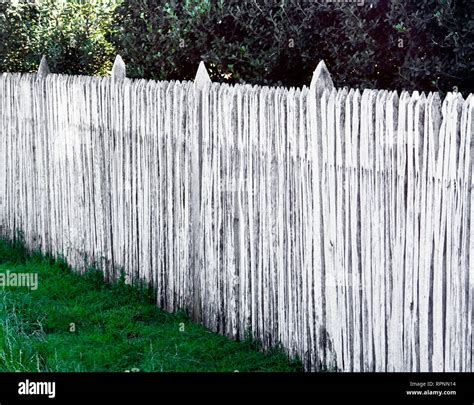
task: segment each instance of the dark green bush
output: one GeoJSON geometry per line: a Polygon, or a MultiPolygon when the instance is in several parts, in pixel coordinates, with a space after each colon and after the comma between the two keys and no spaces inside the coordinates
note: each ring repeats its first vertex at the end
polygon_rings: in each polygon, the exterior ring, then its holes
{"type": "Polygon", "coordinates": [[[256,0],[243,2],[235,0],[220,1],[200,0],[173,1],[157,0],[125,0],[116,11],[117,32],[113,41],[126,62],[131,76],[164,79],[192,79],[200,59],[206,62],[212,78],[217,81],[242,82],[261,84],[282,84],[287,86],[309,84],[312,72],[320,59],[325,60],[337,85],[418,90],[451,90],[454,85],[470,93],[473,89],[473,19],[474,1],[466,0],[399,0],[361,1],[357,4],[297,0],[283,1],[256,0]]]}
{"type": "Polygon", "coordinates": [[[69,1],[65,5],[49,0],[45,0],[40,6],[22,5],[8,13],[0,3],[0,70],[32,71],[36,69],[42,53],[48,54],[52,71],[67,73],[104,74],[110,69],[115,53],[120,53],[127,64],[127,76],[160,79],[193,79],[199,62],[204,59],[213,80],[217,81],[296,86],[310,83],[312,72],[321,59],[325,59],[337,86],[349,86],[430,91],[434,90],[447,91],[456,86],[463,92],[474,92],[473,64],[474,2],[470,0],[356,0],[352,2],[313,0],[123,0],[116,9],[114,1],[69,1]]]}
{"type": "Polygon", "coordinates": [[[7,2],[0,2],[0,71],[17,71],[22,72],[35,71],[43,54],[47,55],[50,68],[53,72],[75,74],[104,75],[111,69],[115,51],[112,45],[107,38],[110,34],[112,27],[113,11],[117,2],[110,0],[83,1],[79,0],[63,2],[52,0],[43,0],[37,3],[27,2],[21,2],[14,6],[7,2]]]}

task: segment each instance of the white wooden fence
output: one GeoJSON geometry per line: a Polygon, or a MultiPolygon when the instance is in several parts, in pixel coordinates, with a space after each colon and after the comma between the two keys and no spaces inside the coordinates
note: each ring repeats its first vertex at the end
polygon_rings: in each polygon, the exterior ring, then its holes
{"type": "Polygon", "coordinates": [[[157,305],[167,310],[187,309],[193,318],[213,330],[237,339],[250,333],[267,347],[280,344],[292,355],[300,356],[308,370],[333,369],[352,371],[473,371],[473,302],[474,290],[473,95],[464,100],[459,93],[449,93],[442,102],[439,95],[371,90],[335,89],[323,63],[317,68],[310,88],[293,89],[211,83],[202,64],[195,82],[159,82],[125,79],[124,67],[118,60],[112,79],[49,74],[44,60],[39,74],[4,74],[0,76],[0,232],[11,240],[21,232],[29,248],[62,255],[80,272],[92,264],[104,270],[107,280],[115,279],[122,269],[130,282],[140,277],[157,288],[157,305]]]}

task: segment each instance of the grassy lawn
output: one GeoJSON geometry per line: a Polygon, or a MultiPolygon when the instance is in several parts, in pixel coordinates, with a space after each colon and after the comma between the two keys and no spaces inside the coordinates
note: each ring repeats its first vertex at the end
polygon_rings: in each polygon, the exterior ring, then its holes
{"type": "Polygon", "coordinates": [[[170,314],[155,308],[150,293],[120,282],[113,285],[104,284],[99,272],[91,271],[83,275],[74,274],[65,263],[36,255],[27,255],[22,247],[0,241],[0,273],[38,273],[38,287],[35,291],[25,287],[0,287],[0,371],[58,371],[71,372],[94,371],[190,371],[301,371],[301,363],[289,360],[278,350],[262,353],[255,341],[235,342],[211,332],[189,320],[184,313],[170,314]]]}

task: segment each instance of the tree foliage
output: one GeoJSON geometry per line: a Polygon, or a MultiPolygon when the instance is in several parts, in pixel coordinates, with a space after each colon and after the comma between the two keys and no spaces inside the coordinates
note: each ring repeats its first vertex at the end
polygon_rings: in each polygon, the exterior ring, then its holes
{"type": "Polygon", "coordinates": [[[474,2],[470,0],[367,0],[353,3],[291,0],[281,1],[251,0],[243,2],[236,0],[189,0],[181,1],[159,0],[125,0],[116,11],[117,34],[114,41],[133,76],[163,79],[192,79],[199,61],[205,60],[213,80],[294,86],[309,84],[312,72],[320,59],[325,60],[337,85],[418,90],[451,90],[454,85],[465,91],[472,91],[474,2]]]}
{"type": "Polygon", "coordinates": [[[35,3],[29,2],[20,2],[16,5],[5,2],[0,5],[0,71],[32,71],[36,70],[42,55],[47,55],[51,70],[59,73],[101,75],[110,70],[115,52],[114,48],[108,39],[112,29],[113,13],[116,3],[110,0],[104,0],[82,1],[78,0],[68,1],[43,0],[35,3]]]}
{"type": "Polygon", "coordinates": [[[22,5],[7,11],[0,5],[0,43],[5,44],[0,50],[0,70],[34,71],[43,52],[49,56],[52,70],[65,73],[104,74],[110,69],[115,53],[121,54],[127,66],[127,73],[130,77],[160,79],[193,79],[199,62],[205,61],[213,80],[218,81],[294,86],[308,85],[313,71],[321,59],[325,60],[337,86],[344,86],[432,91],[450,91],[455,86],[465,92],[473,92],[474,1],[470,0],[356,0],[352,2],[307,0],[121,0],[117,8],[113,0],[81,1],[77,0],[63,1],[42,0],[40,6],[22,5]]]}

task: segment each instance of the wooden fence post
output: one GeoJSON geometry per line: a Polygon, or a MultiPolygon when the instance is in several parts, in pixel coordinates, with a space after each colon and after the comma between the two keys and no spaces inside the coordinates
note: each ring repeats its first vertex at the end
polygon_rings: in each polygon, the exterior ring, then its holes
{"type": "Polygon", "coordinates": [[[313,73],[312,79],[311,81],[310,88],[312,91],[316,91],[316,95],[317,99],[321,99],[324,90],[332,91],[334,85],[332,79],[325,63],[323,60],[321,60],[313,73]]]}
{"type": "Polygon", "coordinates": [[[315,253],[313,267],[313,278],[315,286],[313,296],[315,312],[313,322],[315,323],[314,328],[314,336],[312,340],[315,346],[313,350],[318,353],[316,361],[312,366],[318,369],[326,366],[327,362],[325,348],[321,352],[319,345],[321,341],[327,347],[325,283],[325,273],[324,240],[325,230],[322,216],[323,210],[323,197],[321,180],[322,178],[322,138],[324,134],[322,132],[322,120],[321,105],[322,97],[325,91],[331,92],[334,86],[328,70],[324,61],[320,61],[313,74],[310,86],[309,99],[310,128],[312,135],[313,148],[312,146],[313,177],[314,241],[315,253]]]}
{"type": "MultiPolygon", "coordinates": [[[[121,240],[119,235],[114,235],[114,226],[116,226],[116,207],[117,199],[111,195],[110,190],[104,189],[103,201],[105,199],[105,207],[108,212],[104,212],[104,221],[109,222],[105,226],[105,230],[108,234],[108,242],[106,247],[107,253],[107,267],[105,273],[105,279],[108,281],[114,278],[117,270],[116,266],[118,262],[121,266],[125,265],[120,260],[120,253],[117,252],[116,243],[121,240]]],[[[114,86],[123,82],[126,77],[126,66],[121,56],[117,54],[111,72],[111,84],[110,91],[111,103],[114,112],[111,119],[120,120],[120,117],[115,114],[120,114],[116,108],[123,105],[123,97],[118,96],[122,93],[123,86],[114,86]]],[[[118,169],[115,162],[109,170],[104,169],[104,184],[111,184],[118,169]]],[[[102,155],[112,158],[114,147],[110,139],[108,141],[104,140],[102,155]]],[[[117,144],[123,147],[123,143],[119,142],[117,138],[117,134],[111,133],[112,137],[117,144]]]]}
{"type": "Polygon", "coordinates": [[[114,81],[126,79],[126,67],[124,62],[120,55],[117,55],[111,72],[111,76],[114,81]]]}
{"type": "Polygon", "coordinates": [[[194,83],[196,103],[195,129],[196,131],[195,136],[191,141],[191,168],[192,172],[191,197],[192,204],[191,211],[192,235],[192,251],[191,274],[193,289],[193,295],[191,307],[191,312],[194,319],[200,321],[202,316],[201,311],[201,269],[203,265],[202,250],[203,237],[202,233],[201,212],[202,176],[202,144],[204,125],[203,104],[203,89],[212,82],[204,63],[201,60],[195,78],[194,83]]]}
{"type": "Polygon", "coordinates": [[[49,73],[50,75],[50,70],[48,65],[46,56],[44,55],[43,54],[37,73],[37,77],[41,79],[45,78],[49,73]]]}
{"type": "MultiPolygon", "coordinates": [[[[34,87],[34,97],[36,100],[35,107],[33,111],[35,121],[37,121],[36,132],[30,139],[34,152],[40,156],[46,157],[46,161],[49,162],[51,152],[49,148],[50,140],[46,117],[47,108],[46,78],[50,73],[47,58],[43,55],[38,68],[36,77],[37,81],[34,87]]],[[[50,209],[50,202],[46,193],[50,190],[50,181],[47,164],[43,163],[43,159],[37,157],[35,158],[38,182],[37,189],[32,186],[30,191],[35,200],[34,207],[39,211],[33,216],[37,218],[40,230],[38,237],[37,244],[32,248],[39,249],[45,254],[50,249],[51,243],[50,233],[45,225],[49,220],[47,213],[50,209]]]]}

